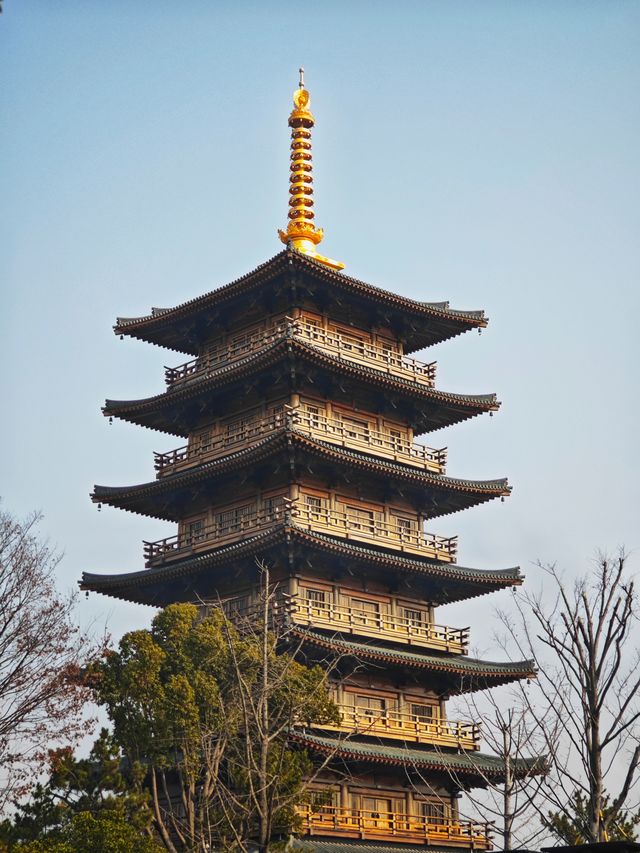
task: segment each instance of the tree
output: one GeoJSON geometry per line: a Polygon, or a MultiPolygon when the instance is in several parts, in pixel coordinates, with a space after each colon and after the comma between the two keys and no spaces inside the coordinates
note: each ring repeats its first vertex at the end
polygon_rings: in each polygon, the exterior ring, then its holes
{"type": "Polygon", "coordinates": [[[0,812],[13,797],[25,792],[27,783],[45,758],[50,743],[71,742],[85,731],[79,713],[89,695],[80,675],[88,661],[96,651],[80,633],[73,619],[74,596],[60,596],[55,587],[53,574],[60,558],[34,533],[40,516],[34,514],[24,522],[18,521],[4,511],[0,515],[0,776],[0,812]]]}
{"type": "MultiPolygon", "coordinates": [[[[565,845],[574,846],[585,844],[589,833],[589,813],[588,800],[580,790],[575,790],[571,804],[572,814],[566,810],[548,813],[543,819],[543,824],[546,829],[552,832],[557,839],[565,845]]],[[[608,823],[607,840],[612,841],[632,841],[637,839],[636,830],[640,823],[640,811],[630,815],[627,811],[621,811],[608,823]]],[[[609,796],[605,794],[603,798],[603,818],[609,817],[612,808],[609,796]]]]}
{"type": "Polygon", "coordinates": [[[601,554],[592,573],[577,580],[570,590],[554,567],[543,567],[549,582],[545,582],[545,597],[528,595],[517,599],[520,619],[517,623],[503,614],[511,641],[535,657],[539,670],[537,682],[539,702],[528,697],[529,710],[545,732],[543,715],[550,714],[559,740],[545,736],[551,771],[544,795],[560,821],[563,817],[571,824],[576,818],[576,803],[584,804],[586,814],[581,833],[587,842],[604,841],[624,818],[629,794],[638,776],[640,761],[640,650],[634,643],[640,611],[634,584],[625,571],[626,556],[622,552],[613,560],[601,554]],[[619,780],[616,793],[607,799],[605,789],[607,781],[612,783],[619,780]]]}
{"type": "Polygon", "coordinates": [[[77,758],[69,748],[51,750],[49,757],[50,774],[47,783],[36,785],[28,801],[18,804],[14,814],[0,825],[0,850],[15,851],[68,849],[65,845],[76,844],[73,850],[118,850],[153,851],[162,849],[152,842],[151,814],[147,794],[132,775],[110,733],[103,729],[87,758],[77,758]],[[79,842],[81,837],[88,839],[86,845],[79,842]]]}
{"type": "Polygon", "coordinates": [[[251,840],[267,851],[274,838],[288,835],[296,824],[296,806],[304,801],[306,787],[315,775],[305,750],[291,750],[287,733],[296,722],[336,722],[339,714],[327,691],[327,673],[318,666],[310,668],[297,662],[293,654],[281,653],[282,634],[270,617],[276,603],[265,572],[259,618],[245,619],[239,629],[218,606],[210,607],[206,616],[193,604],[170,605],[155,617],[150,631],[134,631],[124,636],[117,650],[92,667],[97,700],[105,706],[113,725],[115,738],[132,767],[144,768],[145,785],[149,787],[155,827],[167,851],[205,851],[215,846],[246,851],[251,840]]]}
{"type": "Polygon", "coordinates": [[[479,700],[473,693],[458,700],[457,707],[463,707],[468,718],[482,721],[482,744],[504,764],[504,775],[500,778],[488,772],[481,761],[474,762],[475,753],[470,751],[465,754],[475,766],[475,772],[481,781],[482,789],[470,791],[462,775],[450,770],[450,775],[457,786],[465,791],[466,799],[476,811],[497,824],[504,850],[512,850],[515,841],[517,847],[529,847],[541,833],[540,827],[535,825],[536,802],[544,782],[544,776],[547,770],[546,758],[539,754],[545,742],[555,742],[555,736],[552,732],[553,721],[540,715],[535,720],[528,707],[518,694],[490,691],[479,700]]]}
{"type": "Polygon", "coordinates": [[[161,853],[162,849],[153,839],[142,837],[135,827],[130,824],[122,813],[115,809],[94,816],[89,812],[80,812],[72,817],[70,821],[59,833],[51,834],[43,839],[27,842],[10,849],[18,853],[80,853],[86,851],[93,853],[161,853]]]}

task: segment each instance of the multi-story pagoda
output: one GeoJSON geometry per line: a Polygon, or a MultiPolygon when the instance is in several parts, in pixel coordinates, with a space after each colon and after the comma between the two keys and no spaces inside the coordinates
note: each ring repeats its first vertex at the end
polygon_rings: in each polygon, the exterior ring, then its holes
{"type": "Polygon", "coordinates": [[[238,611],[250,607],[259,587],[258,560],[266,563],[287,601],[291,629],[311,660],[337,656],[341,678],[334,691],[343,718],[335,730],[300,730],[291,739],[332,760],[318,787],[318,800],[305,811],[302,822],[316,849],[334,852],[337,839],[377,842],[465,849],[490,847],[486,825],[462,821],[456,808],[460,790],[503,775],[500,760],[480,753],[479,723],[447,719],[446,700],[459,692],[481,690],[533,675],[532,663],[489,662],[468,657],[469,630],[440,626],[435,607],[520,584],[519,569],[489,571],[457,565],[457,540],[437,535],[437,518],[510,493],[505,479],[475,482],[445,475],[446,451],[415,442],[417,437],[499,408],[494,395],[459,395],[435,388],[435,363],[416,360],[410,354],[488,323],[482,311],[455,311],[446,303],[418,302],[380,289],[340,273],[343,265],[316,253],[323,232],[313,226],[310,98],[301,81],[289,120],[292,138],[289,223],[280,235],[287,248],[242,278],[172,309],[154,309],[146,318],[118,319],[114,331],[186,354],[193,360],[166,370],[166,391],[146,399],[106,402],[104,414],[183,438],[186,445],[155,455],[156,479],[136,486],[95,487],[92,500],[177,524],[177,534],[144,545],[146,569],[128,574],[83,576],[82,589],[160,607],[172,602],[222,600],[238,611]]]}

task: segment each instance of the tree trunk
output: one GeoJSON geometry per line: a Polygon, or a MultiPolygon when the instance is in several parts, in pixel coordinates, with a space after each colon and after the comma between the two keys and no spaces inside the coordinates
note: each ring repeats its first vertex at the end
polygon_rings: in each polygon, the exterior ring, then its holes
{"type": "Polygon", "coordinates": [[[152,793],[152,800],[155,819],[163,844],[170,853],[178,853],[171,839],[163,819],[160,806],[158,789],[157,784],[156,771],[154,767],[151,767],[150,774],[152,793]]]}
{"type": "Polygon", "coordinates": [[[260,750],[259,810],[260,814],[259,841],[260,853],[266,853],[270,835],[270,818],[268,780],[269,724],[269,633],[268,629],[269,609],[269,571],[265,568],[263,572],[263,591],[264,601],[263,605],[262,646],[262,680],[260,750]]]}
{"type": "Polygon", "coordinates": [[[505,763],[505,776],[503,798],[503,850],[512,850],[512,834],[514,817],[512,800],[514,779],[513,778],[513,770],[511,762],[511,748],[510,725],[503,724],[503,752],[505,763]]]}

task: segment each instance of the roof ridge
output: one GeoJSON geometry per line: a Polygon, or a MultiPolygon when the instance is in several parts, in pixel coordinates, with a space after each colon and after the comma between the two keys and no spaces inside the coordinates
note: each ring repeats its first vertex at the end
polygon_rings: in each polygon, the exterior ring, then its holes
{"type": "Polygon", "coordinates": [[[488,661],[452,653],[430,653],[426,654],[373,645],[344,639],[336,635],[328,637],[303,627],[295,626],[291,630],[303,639],[307,637],[312,641],[324,646],[344,647],[347,651],[352,650],[357,651],[361,654],[386,659],[394,658],[403,659],[434,668],[444,670],[449,669],[464,672],[483,671],[481,667],[486,667],[485,672],[489,673],[514,672],[535,674],[535,660],[509,661],[488,661]]]}
{"type": "Polygon", "coordinates": [[[508,488],[507,478],[474,481],[440,475],[420,468],[357,451],[317,439],[294,427],[285,424],[251,444],[181,471],[138,484],[123,486],[106,486],[95,484],[91,497],[93,501],[122,493],[163,491],[173,485],[205,477],[210,470],[218,467],[223,468],[232,464],[243,457],[251,457],[270,444],[276,444],[289,436],[322,450],[327,450],[339,456],[346,456],[366,464],[376,462],[386,468],[399,469],[402,474],[409,475],[417,480],[424,479],[436,486],[462,491],[469,490],[497,492],[496,497],[508,488]]]}
{"type": "Polygon", "coordinates": [[[127,333],[127,329],[135,325],[151,322],[172,313],[185,313],[191,308],[214,301],[215,297],[223,299],[231,292],[271,267],[277,270],[286,259],[287,265],[298,264],[312,273],[320,273],[320,277],[339,284],[346,284],[355,290],[368,290],[380,297],[401,303],[410,309],[427,311],[444,318],[448,316],[456,320],[465,320],[474,324],[484,326],[489,322],[483,310],[470,310],[450,309],[448,301],[439,302],[418,300],[405,296],[345,274],[333,271],[294,250],[284,249],[247,273],[225,284],[169,308],[152,308],[150,314],[133,317],[117,317],[114,329],[115,334],[127,333]]]}
{"type": "Polygon", "coordinates": [[[177,387],[173,386],[160,393],[149,397],[130,400],[122,400],[106,399],[102,410],[105,415],[117,415],[115,408],[139,407],[189,397],[189,392],[197,391],[206,383],[229,375],[252,362],[259,362],[285,344],[300,349],[304,352],[314,354],[336,366],[344,373],[345,368],[362,373],[385,385],[396,384],[425,398],[435,398],[445,402],[464,405],[486,405],[492,409],[500,406],[495,393],[466,395],[443,391],[427,386],[423,386],[398,377],[392,377],[382,371],[354,362],[341,360],[308,342],[293,338],[285,332],[280,338],[270,342],[260,349],[243,358],[225,365],[212,372],[204,373],[177,387]]]}

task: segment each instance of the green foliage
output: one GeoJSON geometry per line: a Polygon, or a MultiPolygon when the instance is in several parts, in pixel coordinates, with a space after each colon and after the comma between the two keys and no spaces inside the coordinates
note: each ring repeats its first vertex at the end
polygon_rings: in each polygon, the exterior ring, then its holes
{"type": "Polygon", "coordinates": [[[156,826],[163,838],[178,838],[176,849],[192,850],[196,845],[213,842],[232,845],[257,834],[256,777],[266,769],[271,828],[285,834],[295,826],[295,805],[302,800],[303,779],[312,766],[305,751],[290,749],[286,734],[293,723],[338,721],[338,712],[327,691],[325,671],[318,667],[308,668],[278,650],[278,637],[261,629],[237,631],[218,607],[203,618],[194,605],[178,604],[167,607],[155,617],[150,631],[134,631],[124,636],[117,650],[92,667],[92,678],[97,699],[106,709],[113,724],[114,738],[139,776],[145,776],[157,805],[165,809],[166,821],[156,819],[156,826]],[[177,809],[167,804],[166,792],[181,805],[177,809]]]}
{"type": "MultiPolygon", "coordinates": [[[[590,842],[589,800],[580,790],[575,790],[569,808],[566,812],[548,812],[547,817],[542,819],[545,827],[562,843],[571,846],[585,844],[590,842]]],[[[624,811],[614,818],[610,797],[606,794],[603,799],[602,820],[607,829],[608,841],[632,841],[636,839],[636,830],[640,823],[640,812],[633,814],[624,811]]]]}
{"type": "Polygon", "coordinates": [[[21,844],[13,849],[22,853],[92,853],[160,853],[164,849],[149,837],[142,836],[138,830],[129,823],[123,810],[115,808],[95,815],[85,811],[75,814],[66,826],[60,831],[42,839],[21,844]]]}
{"type": "Polygon", "coordinates": [[[51,751],[49,755],[50,776],[48,782],[35,787],[29,801],[18,805],[14,817],[0,824],[0,850],[64,853],[68,850],[94,851],[128,850],[153,851],[159,849],[148,844],[151,819],[147,795],[140,785],[141,779],[123,771],[122,755],[111,734],[103,729],[87,758],[77,759],[69,748],[51,751]],[[109,846],[111,838],[119,838],[121,846],[109,846]],[[80,841],[85,837],[93,841],[80,841]]]}
{"type": "Polygon", "coordinates": [[[238,632],[218,607],[203,618],[196,607],[182,604],[169,606],[155,617],[151,630],[133,631],[122,638],[119,647],[91,666],[88,679],[99,703],[106,707],[114,732],[102,731],[87,759],[77,759],[69,748],[51,752],[48,784],[35,787],[30,801],[18,807],[13,819],[0,825],[0,850],[27,853],[130,853],[154,853],[158,850],[191,851],[211,848],[246,849],[248,839],[260,838],[264,849],[296,828],[296,805],[305,802],[305,780],[313,770],[311,761],[305,750],[291,748],[288,735],[293,724],[338,722],[339,714],[326,688],[326,673],[319,667],[308,668],[278,649],[281,638],[259,625],[246,625],[238,632]]]}

